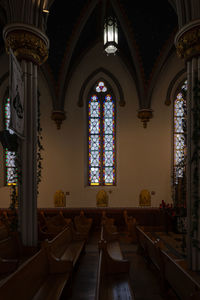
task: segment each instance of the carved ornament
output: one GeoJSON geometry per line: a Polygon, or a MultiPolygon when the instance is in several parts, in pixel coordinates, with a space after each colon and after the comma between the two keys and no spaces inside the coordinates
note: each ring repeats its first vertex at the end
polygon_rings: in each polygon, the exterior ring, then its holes
{"type": "Polygon", "coordinates": [[[65,112],[63,111],[53,111],[51,117],[52,120],[54,120],[57,126],[57,129],[60,129],[61,127],[62,122],[66,119],[65,112]]]}
{"type": "Polygon", "coordinates": [[[143,127],[146,128],[147,126],[147,122],[149,122],[149,120],[153,117],[153,113],[152,109],[148,108],[143,108],[145,109],[140,109],[138,112],[138,118],[141,119],[142,123],[143,121],[143,127]]]}
{"type": "Polygon", "coordinates": [[[200,56],[200,25],[197,26],[192,28],[187,31],[182,33],[182,34],[177,35],[176,41],[175,41],[177,53],[178,57],[183,59],[188,60],[196,56],[200,56]]]}
{"type": "Polygon", "coordinates": [[[46,35],[42,31],[35,27],[30,25],[18,23],[13,23],[6,26],[3,30],[3,34],[6,50],[8,54],[10,47],[18,60],[24,60],[31,61],[36,64],[39,65],[43,64],[47,59],[48,55],[49,41],[46,35]]]}
{"type": "Polygon", "coordinates": [[[32,33],[23,31],[14,31],[10,33],[9,34],[5,40],[6,50],[9,54],[9,49],[10,47],[13,51],[18,60],[22,60],[22,59],[31,61],[36,64],[39,65],[43,64],[47,59],[48,57],[48,50],[46,45],[44,41],[37,36],[32,33]]]}

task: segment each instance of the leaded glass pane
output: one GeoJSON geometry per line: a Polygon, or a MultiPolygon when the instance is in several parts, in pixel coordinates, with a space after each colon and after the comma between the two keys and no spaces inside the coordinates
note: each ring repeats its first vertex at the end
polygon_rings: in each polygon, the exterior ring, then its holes
{"type": "Polygon", "coordinates": [[[185,138],[183,134],[175,134],[175,149],[177,150],[184,149],[185,147],[185,138]]]}
{"type": "Polygon", "coordinates": [[[15,152],[13,152],[6,150],[6,167],[15,167],[15,152]]]}
{"type": "Polygon", "coordinates": [[[90,99],[88,103],[88,130],[89,136],[88,140],[89,156],[89,185],[111,185],[115,184],[115,104],[110,94],[104,94],[108,91],[103,81],[99,81],[95,88],[96,92],[100,94],[97,95],[93,95],[90,99]]]}
{"type": "Polygon", "coordinates": [[[105,156],[104,161],[104,165],[107,166],[113,166],[113,151],[105,151],[105,153],[104,158],[105,156]]]}
{"type": "Polygon", "coordinates": [[[16,179],[15,172],[14,168],[7,167],[6,172],[7,181],[7,185],[15,184],[16,183],[16,179]]]}
{"type": "Polygon", "coordinates": [[[98,117],[99,117],[100,113],[100,106],[98,102],[91,102],[90,105],[90,117],[95,117],[93,118],[98,117]]]}
{"type": "Polygon", "coordinates": [[[97,168],[91,167],[89,170],[89,181],[91,185],[99,185],[100,181],[100,172],[99,168],[97,168]]]}
{"type": "Polygon", "coordinates": [[[100,92],[106,92],[107,91],[107,87],[106,87],[104,82],[102,81],[100,81],[96,87],[96,91],[99,93],[100,92]]]}
{"type": "Polygon", "coordinates": [[[174,123],[174,129],[175,133],[184,133],[184,130],[186,126],[186,121],[185,119],[181,117],[177,118],[175,116],[174,123]]]}
{"type": "Polygon", "coordinates": [[[178,181],[178,178],[183,177],[184,172],[185,168],[186,148],[186,116],[186,99],[185,99],[187,87],[187,81],[185,81],[181,88],[181,90],[177,95],[174,104],[174,172],[175,178],[174,178],[176,185],[178,181]]]}
{"type": "Polygon", "coordinates": [[[100,121],[99,119],[95,119],[91,118],[89,121],[89,130],[90,134],[99,134],[100,132],[100,121]]]}
{"type": "Polygon", "coordinates": [[[97,168],[100,164],[100,156],[98,151],[91,151],[89,157],[89,159],[90,165],[96,167],[97,165],[97,168]]]}
{"type": "Polygon", "coordinates": [[[112,134],[113,132],[113,120],[111,119],[104,119],[104,130],[105,134],[112,134]]]}
{"type": "Polygon", "coordinates": [[[113,103],[111,102],[105,102],[104,106],[105,112],[104,114],[105,118],[112,118],[113,116],[113,103]]]}
{"type": "Polygon", "coordinates": [[[104,179],[105,185],[109,185],[114,183],[114,171],[113,167],[105,167],[104,170],[104,179]]]}
{"type": "Polygon", "coordinates": [[[112,135],[105,135],[103,139],[104,143],[104,147],[105,151],[113,151],[114,147],[114,139],[112,135]]]}
{"type": "Polygon", "coordinates": [[[184,150],[178,150],[180,151],[176,151],[175,154],[175,165],[181,164],[182,161],[183,163],[185,155],[184,150]]]}
{"type": "Polygon", "coordinates": [[[98,151],[100,148],[100,139],[99,135],[91,135],[89,138],[89,149],[92,151],[98,151]]]}
{"type": "MultiPolygon", "coordinates": [[[[6,149],[5,152],[5,156],[6,174],[6,183],[7,185],[16,184],[17,179],[16,176],[16,170],[15,161],[16,153],[14,152],[8,151],[8,149],[6,149]]],[[[11,115],[10,114],[10,100],[11,99],[7,98],[4,109],[5,111],[5,129],[9,131],[10,134],[14,134],[13,130],[9,129],[10,119],[11,115]]]]}
{"type": "Polygon", "coordinates": [[[182,97],[182,93],[179,93],[175,102],[174,109],[174,115],[178,117],[184,117],[185,113],[185,101],[182,97]]]}

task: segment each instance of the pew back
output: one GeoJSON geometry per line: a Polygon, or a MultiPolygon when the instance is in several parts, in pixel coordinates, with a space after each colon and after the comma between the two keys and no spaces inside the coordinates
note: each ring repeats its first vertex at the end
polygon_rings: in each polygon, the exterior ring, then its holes
{"type": "Polygon", "coordinates": [[[44,250],[42,249],[32,257],[28,260],[16,271],[4,281],[3,280],[3,285],[0,286],[0,291],[1,299],[8,300],[12,300],[13,298],[23,300],[32,299],[33,297],[39,289],[42,284],[47,276],[48,272],[48,262],[46,254],[44,250]]]}
{"type": "Polygon", "coordinates": [[[196,293],[196,291],[200,290],[200,283],[199,283],[185,270],[181,266],[181,264],[183,260],[175,260],[171,257],[163,250],[160,251],[162,262],[163,260],[163,269],[164,275],[163,273],[164,278],[168,283],[172,289],[173,289],[180,299],[185,300],[186,300],[190,299],[191,295],[196,293]]]}

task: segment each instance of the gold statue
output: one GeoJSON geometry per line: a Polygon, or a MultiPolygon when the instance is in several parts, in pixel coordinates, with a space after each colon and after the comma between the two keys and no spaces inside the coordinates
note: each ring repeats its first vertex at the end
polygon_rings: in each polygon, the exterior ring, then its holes
{"type": "Polygon", "coordinates": [[[108,205],[108,194],[105,192],[107,191],[101,190],[97,193],[96,199],[97,207],[107,207],[108,205]]]}
{"type": "Polygon", "coordinates": [[[66,197],[65,193],[61,190],[60,190],[56,191],[56,192],[54,196],[54,207],[66,207],[66,197]]]}
{"type": "Polygon", "coordinates": [[[151,206],[151,195],[149,191],[145,189],[141,191],[139,197],[139,205],[142,206],[151,206]]]}

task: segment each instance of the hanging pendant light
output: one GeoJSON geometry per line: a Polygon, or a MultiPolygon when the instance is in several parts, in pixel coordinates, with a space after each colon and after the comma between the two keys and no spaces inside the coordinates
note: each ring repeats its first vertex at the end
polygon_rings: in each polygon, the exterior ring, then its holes
{"type": "Polygon", "coordinates": [[[104,50],[106,51],[107,55],[116,53],[118,49],[118,30],[117,21],[114,15],[110,13],[105,17],[104,24],[104,50]]]}

